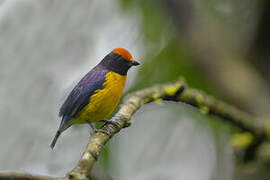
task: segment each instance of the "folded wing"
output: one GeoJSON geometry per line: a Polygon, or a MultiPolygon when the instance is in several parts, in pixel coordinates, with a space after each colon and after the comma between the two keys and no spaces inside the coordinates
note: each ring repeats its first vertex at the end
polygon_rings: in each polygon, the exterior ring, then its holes
{"type": "Polygon", "coordinates": [[[103,89],[103,84],[105,81],[105,77],[108,72],[108,70],[103,69],[99,67],[96,67],[93,69],[83,77],[80,82],[76,85],[69,95],[60,109],[59,116],[67,116],[71,118],[76,117],[81,110],[88,104],[90,99],[93,94],[95,94],[95,91],[99,89],[103,89]]]}

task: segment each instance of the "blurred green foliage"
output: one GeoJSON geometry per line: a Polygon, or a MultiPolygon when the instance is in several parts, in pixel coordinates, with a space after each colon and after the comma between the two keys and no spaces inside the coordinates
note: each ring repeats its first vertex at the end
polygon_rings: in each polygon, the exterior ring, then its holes
{"type": "MultiPolygon", "coordinates": [[[[120,0],[120,3],[125,13],[141,13],[141,22],[140,30],[141,34],[144,38],[144,42],[146,51],[141,65],[133,86],[130,90],[130,92],[151,86],[157,84],[175,81],[181,76],[184,77],[190,87],[197,88],[206,91],[206,92],[214,95],[218,95],[217,90],[213,88],[203,73],[191,59],[192,54],[191,50],[186,47],[185,41],[181,41],[181,36],[175,29],[172,24],[171,18],[164,11],[161,6],[161,1],[151,0],[146,1],[142,0],[135,1],[129,0],[120,0]]],[[[223,125],[220,121],[212,120],[216,118],[207,116],[204,118],[198,117],[198,112],[196,111],[192,113],[186,107],[186,113],[194,117],[194,119],[200,119],[196,122],[202,122],[201,119],[209,119],[200,124],[202,125],[206,123],[212,127],[213,133],[217,134],[220,129],[225,127],[223,125]]],[[[212,6],[215,1],[205,1],[206,7],[212,6]]],[[[172,113],[176,118],[181,113],[180,111],[172,113]]]]}
{"type": "Polygon", "coordinates": [[[162,83],[171,82],[177,80],[180,76],[184,77],[190,86],[197,88],[203,89],[209,92],[211,88],[209,86],[206,82],[202,73],[195,66],[192,61],[189,61],[189,58],[184,49],[184,47],[180,48],[178,43],[172,40],[155,56],[147,55],[144,58],[143,64],[140,69],[135,82],[135,88],[131,90],[144,88],[158,83],[162,83]]]}
{"type": "MultiPolygon", "coordinates": [[[[144,44],[142,48],[144,52],[142,63],[132,88],[129,89],[130,92],[149,87],[156,84],[171,82],[177,80],[180,76],[184,77],[190,87],[197,88],[217,97],[225,97],[224,93],[217,88],[217,85],[210,81],[209,75],[204,74],[207,69],[203,71],[192,58],[199,58],[194,56],[192,46],[186,46],[185,33],[177,31],[170,16],[169,16],[161,5],[165,1],[147,0],[149,1],[139,0],[135,1],[129,0],[120,0],[119,2],[125,14],[123,15],[136,14],[140,19],[141,24],[138,26],[140,34],[143,38],[144,44]]],[[[199,34],[200,40],[206,42],[199,44],[203,46],[209,42],[210,46],[202,49],[207,50],[200,53],[206,53],[216,49],[221,50],[220,54],[213,52],[213,56],[208,56],[216,58],[223,56],[225,57],[219,59],[227,59],[225,55],[228,52],[238,51],[236,54],[246,53],[247,42],[251,41],[250,34],[254,29],[256,23],[246,23],[253,21],[257,18],[255,8],[255,2],[242,0],[235,2],[231,0],[224,2],[213,0],[205,0],[196,3],[195,12],[197,16],[204,17],[194,23],[201,24],[194,28],[199,32],[201,27],[204,32],[199,34]],[[209,40],[205,35],[213,32],[213,37],[209,40]],[[251,8],[249,12],[245,10],[251,8]],[[235,11],[235,9],[240,9],[240,11],[235,11]]],[[[233,134],[239,131],[223,121],[217,120],[217,117],[201,115],[199,111],[195,110],[189,106],[184,106],[182,111],[175,111],[171,110],[171,114],[178,120],[179,114],[183,113],[188,116],[192,117],[201,127],[209,126],[216,141],[217,148],[222,147],[219,143],[222,133],[233,134]]],[[[250,134],[239,134],[234,137],[234,144],[241,146],[248,144],[253,140],[250,134]]],[[[104,154],[103,161],[105,165],[108,161],[108,153],[104,154]]],[[[221,71],[221,68],[216,71],[221,71]]],[[[217,59],[211,59],[214,61],[217,59]]],[[[191,37],[189,40],[192,41],[191,37]]],[[[207,66],[202,67],[207,68],[207,66]]]]}
{"type": "Polygon", "coordinates": [[[132,12],[134,9],[138,13],[142,14],[141,18],[142,24],[139,28],[143,37],[144,37],[145,46],[150,48],[146,49],[146,53],[143,59],[143,63],[140,69],[133,87],[129,90],[132,91],[147,87],[159,83],[170,82],[176,80],[181,76],[184,76],[187,82],[193,87],[202,89],[208,92],[213,92],[211,86],[204,77],[204,75],[190,59],[189,50],[185,46],[184,42],[179,42],[179,39],[175,35],[174,29],[171,25],[170,19],[161,8],[159,1],[152,0],[146,1],[140,0],[136,1],[126,0],[121,0],[120,2],[123,8],[127,12],[132,12]]]}

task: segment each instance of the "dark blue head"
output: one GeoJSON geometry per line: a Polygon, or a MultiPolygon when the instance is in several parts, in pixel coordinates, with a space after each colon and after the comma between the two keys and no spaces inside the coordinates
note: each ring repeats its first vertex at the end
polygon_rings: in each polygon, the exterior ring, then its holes
{"type": "Polygon", "coordinates": [[[130,69],[130,67],[139,65],[140,64],[136,61],[134,61],[131,55],[126,49],[122,48],[116,48],[110,53],[100,62],[98,66],[101,66],[111,71],[118,73],[122,75],[126,75],[128,70],[130,69]]]}

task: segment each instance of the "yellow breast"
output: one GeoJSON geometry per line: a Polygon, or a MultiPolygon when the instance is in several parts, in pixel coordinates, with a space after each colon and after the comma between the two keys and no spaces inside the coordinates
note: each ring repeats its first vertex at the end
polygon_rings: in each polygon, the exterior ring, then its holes
{"type": "Polygon", "coordinates": [[[88,105],[83,108],[78,117],[73,120],[74,123],[86,123],[87,121],[92,122],[93,122],[104,119],[105,118],[111,114],[118,104],[123,92],[124,86],[125,88],[126,79],[126,75],[121,75],[113,72],[109,72],[106,76],[106,79],[103,85],[104,88],[102,89],[97,90],[94,95],[91,96],[90,100],[88,105]]]}

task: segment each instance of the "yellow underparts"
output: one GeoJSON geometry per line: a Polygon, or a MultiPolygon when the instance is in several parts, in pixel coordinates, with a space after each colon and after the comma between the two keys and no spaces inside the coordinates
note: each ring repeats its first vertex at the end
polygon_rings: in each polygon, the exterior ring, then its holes
{"type": "Polygon", "coordinates": [[[114,72],[110,72],[106,74],[106,79],[103,85],[103,89],[96,90],[94,95],[92,95],[90,99],[89,104],[84,107],[76,118],[73,119],[73,123],[78,124],[87,123],[87,121],[90,122],[95,122],[101,120],[102,120],[111,114],[114,110],[118,104],[123,92],[124,86],[125,88],[126,79],[126,75],[121,75],[114,72]]]}

